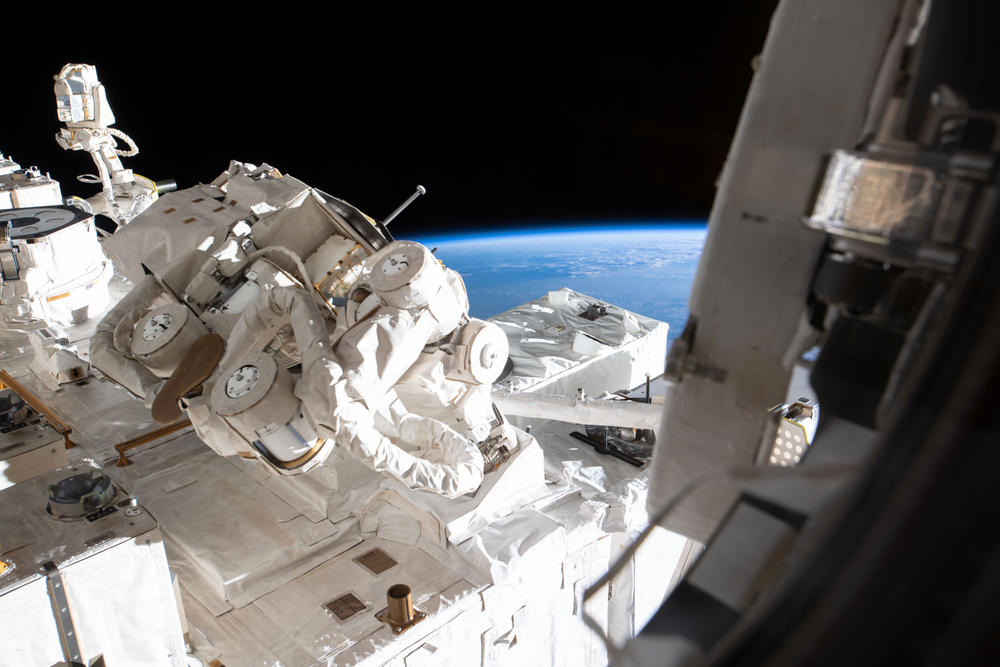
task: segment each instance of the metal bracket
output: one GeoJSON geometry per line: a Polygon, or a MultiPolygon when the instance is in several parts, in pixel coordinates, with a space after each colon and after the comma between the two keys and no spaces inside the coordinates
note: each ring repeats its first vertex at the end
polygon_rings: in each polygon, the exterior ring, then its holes
{"type": "Polygon", "coordinates": [[[702,377],[715,382],[725,382],[728,372],[698,359],[691,353],[697,327],[697,317],[690,315],[681,336],[673,343],[666,360],[665,378],[676,383],[682,381],[685,375],[702,377]]]}
{"type": "Polygon", "coordinates": [[[636,467],[641,467],[646,463],[619,450],[615,444],[606,442],[602,443],[584,434],[575,431],[568,434],[572,437],[593,447],[598,454],[606,455],[610,455],[636,467]]]}
{"type": "Polygon", "coordinates": [[[78,639],[69,607],[68,599],[65,589],[64,581],[58,568],[51,560],[42,565],[46,573],[48,592],[53,606],[64,654],[70,667],[84,667],[78,639]]]}
{"type": "Polygon", "coordinates": [[[18,280],[19,276],[19,267],[16,255],[17,251],[10,238],[10,232],[12,228],[12,221],[7,221],[6,225],[0,225],[0,278],[3,281],[11,281],[18,280]]]}
{"type": "Polygon", "coordinates": [[[402,621],[396,624],[389,619],[389,610],[386,608],[374,614],[377,619],[388,625],[394,635],[399,635],[427,618],[427,613],[415,609],[413,619],[406,621],[402,621]]]}

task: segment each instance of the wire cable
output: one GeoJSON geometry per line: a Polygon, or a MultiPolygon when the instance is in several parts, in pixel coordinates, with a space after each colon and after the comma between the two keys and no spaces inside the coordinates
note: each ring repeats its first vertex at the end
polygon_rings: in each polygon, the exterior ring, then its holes
{"type": "Polygon", "coordinates": [[[130,150],[126,151],[120,150],[116,147],[113,149],[116,154],[122,157],[130,157],[138,154],[139,150],[135,142],[125,133],[117,129],[108,127],[107,129],[108,133],[115,137],[122,139],[130,146],[130,150]]]}

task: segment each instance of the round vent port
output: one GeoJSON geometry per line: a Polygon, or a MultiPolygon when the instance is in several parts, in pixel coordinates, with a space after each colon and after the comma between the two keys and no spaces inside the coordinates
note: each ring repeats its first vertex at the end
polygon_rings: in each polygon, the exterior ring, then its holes
{"type": "Polygon", "coordinates": [[[226,386],[226,393],[229,398],[240,398],[248,394],[257,384],[260,378],[260,371],[256,366],[250,365],[245,365],[236,370],[227,381],[226,386]]]}

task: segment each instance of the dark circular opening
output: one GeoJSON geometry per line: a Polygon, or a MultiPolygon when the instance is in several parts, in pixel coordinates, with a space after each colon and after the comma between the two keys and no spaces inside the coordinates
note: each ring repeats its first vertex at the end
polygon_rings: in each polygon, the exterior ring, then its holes
{"type": "Polygon", "coordinates": [[[395,599],[403,599],[407,597],[411,591],[408,585],[401,584],[392,585],[388,590],[388,597],[395,599]]]}
{"type": "Polygon", "coordinates": [[[93,479],[90,475],[77,475],[63,479],[53,486],[52,501],[60,503],[75,503],[80,501],[83,496],[92,493],[98,485],[104,478],[93,479]]]}

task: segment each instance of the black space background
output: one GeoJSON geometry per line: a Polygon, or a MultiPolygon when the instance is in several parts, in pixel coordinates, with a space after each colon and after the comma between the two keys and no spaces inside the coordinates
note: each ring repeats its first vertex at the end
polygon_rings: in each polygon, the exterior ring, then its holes
{"type": "Polygon", "coordinates": [[[752,78],[751,59],[761,51],[776,0],[734,0],[730,2],[660,3],[655,11],[608,5],[598,10],[566,5],[565,11],[501,9],[498,5],[468,5],[450,10],[375,8],[367,7],[364,18],[333,5],[300,6],[273,4],[253,12],[249,4],[185,9],[166,4],[76,13],[38,6],[5,35],[4,85],[0,94],[0,151],[26,166],[36,165],[61,181],[64,195],[90,196],[97,189],[75,181],[76,175],[95,171],[86,152],[63,152],[52,138],[59,128],[51,79],[67,61],[95,64],[118,122],[113,126],[131,135],[142,151],[124,164],[152,180],[175,178],[181,188],[212,180],[233,160],[270,164],[381,219],[422,184],[429,190],[389,227],[396,237],[568,223],[705,219],[752,78]]]}

